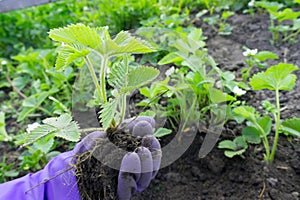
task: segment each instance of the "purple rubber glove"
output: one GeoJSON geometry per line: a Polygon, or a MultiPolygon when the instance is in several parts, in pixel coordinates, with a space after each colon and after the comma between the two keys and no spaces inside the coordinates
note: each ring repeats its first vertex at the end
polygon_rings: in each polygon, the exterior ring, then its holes
{"type": "Polygon", "coordinates": [[[58,199],[63,200],[81,200],[80,195],[76,184],[77,180],[74,171],[70,165],[71,163],[75,163],[74,157],[77,153],[86,151],[86,144],[92,144],[92,138],[102,138],[106,136],[106,132],[94,132],[87,136],[82,141],[78,143],[72,151],[65,152],[60,154],[54,158],[41,170],[35,173],[30,173],[25,176],[6,183],[0,184],[0,200],[9,200],[7,199],[16,200],[54,200],[58,199]]]}
{"type": "MultiPolygon", "coordinates": [[[[80,153],[82,153],[92,148],[95,144],[94,139],[106,137],[106,132],[94,132],[85,137],[82,141],[78,143],[72,151],[66,152],[59,155],[54,158],[46,165],[44,169],[32,174],[30,173],[23,177],[6,183],[0,184],[0,200],[14,199],[27,200],[41,200],[45,199],[50,200],[58,199],[63,200],[80,200],[80,195],[77,186],[77,181],[74,173],[74,169],[71,168],[70,163],[75,163],[74,157],[80,153]]],[[[128,123],[128,125],[125,130],[137,136],[143,136],[142,143],[142,147],[140,147],[134,152],[126,154],[122,161],[118,181],[118,196],[120,200],[129,200],[134,193],[143,191],[146,188],[157,173],[160,165],[161,156],[160,145],[156,138],[153,135],[154,119],[147,117],[139,117],[134,120],[128,121],[123,124],[128,123]]]]}
{"type": "Polygon", "coordinates": [[[151,118],[147,117],[138,117],[134,119],[129,119],[122,123],[120,128],[125,124],[124,131],[130,133],[135,136],[143,137],[141,146],[136,151],[131,153],[127,153],[123,158],[119,175],[118,180],[118,194],[119,200],[129,200],[134,193],[143,191],[144,189],[148,187],[151,181],[156,175],[158,171],[160,165],[161,159],[161,148],[160,144],[157,139],[153,135],[153,129],[155,125],[155,121],[151,118]]]}

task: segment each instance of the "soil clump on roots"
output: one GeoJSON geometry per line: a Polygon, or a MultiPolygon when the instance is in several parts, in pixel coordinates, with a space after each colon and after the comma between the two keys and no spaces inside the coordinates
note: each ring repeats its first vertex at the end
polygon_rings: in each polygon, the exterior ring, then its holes
{"type": "Polygon", "coordinates": [[[90,150],[78,156],[77,162],[75,166],[75,170],[78,182],[78,189],[80,193],[82,199],[87,200],[117,200],[117,190],[118,178],[119,170],[112,168],[111,165],[120,167],[121,162],[123,157],[127,152],[133,152],[136,148],[140,146],[141,142],[141,137],[135,137],[119,130],[113,129],[107,130],[107,137],[103,138],[99,138],[95,140],[95,146],[90,150]]]}

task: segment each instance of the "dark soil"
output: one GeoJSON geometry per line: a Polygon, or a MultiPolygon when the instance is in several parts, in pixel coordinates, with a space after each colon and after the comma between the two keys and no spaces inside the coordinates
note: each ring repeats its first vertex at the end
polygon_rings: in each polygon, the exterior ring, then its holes
{"type": "MultiPolygon", "coordinates": [[[[290,143],[285,137],[281,137],[275,161],[272,165],[265,165],[262,155],[265,152],[261,146],[251,146],[245,155],[245,160],[240,157],[235,157],[231,159],[225,157],[222,150],[216,148],[203,159],[199,159],[197,155],[203,140],[204,134],[199,134],[192,145],[182,157],[171,165],[165,168],[160,170],[157,176],[145,191],[137,195],[132,199],[137,200],[145,199],[180,200],[210,199],[215,200],[224,199],[228,200],[253,199],[262,199],[283,200],[288,199],[295,200],[299,199],[300,183],[300,168],[299,164],[300,156],[300,140],[290,143]]],[[[221,139],[233,139],[233,135],[225,130],[221,139]]]]}
{"type": "Polygon", "coordinates": [[[107,134],[108,137],[104,139],[97,139],[95,148],[90,151],[86,152],[79,156],[75,165],[79,191],[81,195],[82,199],[97,200],[101,199],[106,200],[113,200],[117,199],[117,189],[118,177],[119,171],[115,169],[109,167],[104,163],[109,162],[117,162],[119,167],[124,154],[117,150],[112,150],[112,143],[118,147],[128,152],[134,151],[141,144],[141,139],[125,133],[120,131],[110,130],[107,134]]]}
{"type": "MultiPolygon", "coordinates": [[[[300,142],[299,138],[289,139],[284,136],[280,136],[279,140],[278,149],[273,164],[267,165],[263,160],[264,149],[262,145],[251,145],[244,156],[246,158],[236,157],[230,159],[224,156],[223,151],[215,147],[207,156],[202,159],[198,158],[198,153],[206,133],[199,133],[193,143],[183,156],[170,166],[160,170],[157,176],[152,182],[149,188],[132,198],[135,200],[147,200],[151,199],[166,200],[205,200],[234,200],[247,199],[251,200],[255,199],[276,200],[300,200],[300,142]]],[[[280,58],[279,60],[270,62],[270,65],[280,62],[287,62],[300,66],[300,43],[293,44],[281,43],[274,46],[270,45],[271,35],[268,30],[269,22],[269,17],[265,15],[260,16],[256,14],[255,16],[245,15],[235,15],[228,21],[234,28],[232,34],[228,36],[220,36],[209,26],[201,22],[201,20],[196,20],[195,25],[203,28],[204,34],[208,37],[207,46],[209,52],[223,70],[229,70],[235,72],[237,77],[241,77],[241,70],[245,65],[244,61],[245,57],[242,54],[244,45],[251,49],[268,50],[277,53],[280,58]]],[[[291,91],[281,93],[282,118],[296,117],[300,117],[300,70],[296,72],[298,78],[295,89],[291,91]]],[[[248,91],[246,98],[248,104],[262,110],[261,101],[266,99],[274,103],[274,96],[273,92],[263,91],[248,91]]],[[[225,125],[224,130],[219,140],[232,139],[236,136],[241,134],[242,126],[238,125],[234,122],[230,122],[225,125]]],[[[160,143],[164,143],[167,138],[162,138],[160,143]]],[[[272,136],[269,136],[272,142],[272,136]]]]}

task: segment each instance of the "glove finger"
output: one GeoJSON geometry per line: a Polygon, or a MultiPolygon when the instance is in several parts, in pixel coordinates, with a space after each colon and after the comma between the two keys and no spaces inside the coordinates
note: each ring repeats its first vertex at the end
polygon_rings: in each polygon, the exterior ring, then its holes
{"type": "Polygon", "coordinates": [[[123,128],[125,132],[132,133],[133,129],[133,128],[137,123],[141,121],[144,121],[149,122],[153,129],[155,126],[155,122],[153,118],[145,116],[137,116],[139,117],[135,117],[128,119],[124,120],[121,124],[120,127],[122,130],[123,128]]]}
{"type": "Polygon", "coordinates": [[[130,200],[131,196],[136,192],[137,188],[137,182],[139,178],[140,180],[141,166],[141,162],[139,157],[137,153],[133,152],[134,153],[129,153],[124,156],[122,161],[118,178],[118,185],[117,192],[119,200],[130,200]]]}
{"type": "Polygon", "coordinates": [[[77,144],[74,149],[74,151],[78,154],[80,154],[89,150],[93,148],[96,144],[96,139],[99,138],[105,138],[106,136],[106,132],[102,131],[94,131],[82,139],[82,141],[77,144]]]}
{"type": "Polygon", "coordinates": [[[134,136],[138,136],[142,137],[148,135],[153,135],[154,132],[153,129],[152,125],[149,122],[145,121],[140,121],[133,126],[132,135],[134,136]]]}
{"type": "Polygon", "coordinates": [[[151,152],[147,148],[143,147],[139,147],[137,150],[137,153],[140,159],[141,163],[141,175],[137,183],[137,191],[140,192],[144,190],[144,189],[148,187],[152,179],[153,168],[153,164],[151,152]]]}
{"type": "Polygon", "coordinates": [[[152,135],[148,135],[148,136],[143,137],[141,144],[142,146],[147,148],[150,150],[152,157],[153,164],[153,168],[152,179],[156,176],[160,167],[162,154],[161,150],[161,146],[158,140],[152,135]]]}

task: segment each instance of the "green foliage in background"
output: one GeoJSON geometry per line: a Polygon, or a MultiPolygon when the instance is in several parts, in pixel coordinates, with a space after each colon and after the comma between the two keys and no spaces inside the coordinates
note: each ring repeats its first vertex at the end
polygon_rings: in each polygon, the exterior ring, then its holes
{"type": "MultiPolygon", "coordinates": [[[[295,11],[291,8],[286,5],[287,4],[282,3],[263,1],[258,1],[254,3],[254,6],[265,9],[269,14],[271,23],[269,27],[270,32],[271,30],[273,42],[271,43],[277,43],[281,41],[283,42],[287,41],[293,43],[297,42],[298,40],[297,38],[300,32],[300,21],[299,17],[300,15],[300,11],[295,11]],[[290,24],[284,23],[285,22],[290,22],[290,24]]],[[[295,1],[295,3],[299,3],[300,4],[299,2],[295,1]]]]}
{"type": "Polygon", "coordinates": [[[127,30],[134,29],[140,26],[140,21],[147,19],[153,16],[159,16],[162,14],[166,14],[179,13],[187,7],[190,9],[200,3],[190,0],[174,0],[170,1],[164,0],[122,0],[118,1],[102,0],[89,1],[85,0],[81,1],[77,0],[64,0],[35,7],[23,9],[11,12],[0,14],[0,57],[10,57],[11,55],[15,55],[23,48],[27,48],[31,47],[36,48],[46,48],[53,47],[51,40],[47,37],[47,33],[50,29],[67,25],[73,23],[82,23],[93,26],[102,26],[109,25],[111,33],[114,34],[122,30],[127,30]]]}

